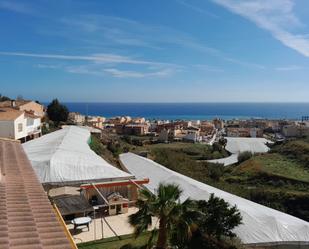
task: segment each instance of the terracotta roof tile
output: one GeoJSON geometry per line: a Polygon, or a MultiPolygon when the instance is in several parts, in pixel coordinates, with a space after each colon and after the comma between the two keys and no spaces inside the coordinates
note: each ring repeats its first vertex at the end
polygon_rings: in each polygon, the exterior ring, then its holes
{"type": "Polygon", "coordinates": [[[28,117],[35,119],[40,118],[40,117],[29,111],[25,111],[25,116],[28,117]]]}
{"type": "Polygon", "coordinates": [[[23,114],[25,112],[17,110],[13,108],[0,108],[0,121],[9,121],[14,120],[23,114]]]}
{"type": "Polygon", "coordinates": [[[72,248],[66,235],[53,210],[51,205],[28,160],[20,144],[16,142],[0,139],[0,232],[0,248],[3,249],[40,249],[67,249],[72,248]]]}
{"type": "MultiPolygon", "coordinates": [[[[19,107],[25,104],[32,102],[31,100],[13,100],[16,107],[19,107]]],[[[12,101],[10,100],[6,100],[8,101],[4,101],[0,102],[0,107],[11,107],[12,105],[12,101]]]]}

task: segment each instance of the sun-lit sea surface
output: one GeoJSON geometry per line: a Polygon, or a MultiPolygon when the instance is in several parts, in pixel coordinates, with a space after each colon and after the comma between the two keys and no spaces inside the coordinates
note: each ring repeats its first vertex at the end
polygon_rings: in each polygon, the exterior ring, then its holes
{"type": "Polygon", "coordinates": [[[178,119],[189,120],[208,120],[217,117],[227,120],[236,118],[240,119],[255,118],[280,119],[301,119],[302,116],[309,116],[309,103],[65,103],[71,112],[78,112],[87,115],[98,115],[106,117],[110,117],[124,115],[135,117],[144,117],[148,119],[165,119],[174,120],[178,119]]]}

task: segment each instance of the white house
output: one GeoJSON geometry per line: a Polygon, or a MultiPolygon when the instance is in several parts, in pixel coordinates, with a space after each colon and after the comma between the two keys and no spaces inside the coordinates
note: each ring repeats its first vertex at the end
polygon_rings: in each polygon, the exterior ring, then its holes
{"type": "Polygon", "coordinates": [[[0,137],[12,139],[25,141],[28,139],[33,138],[41,134],[41,118],[30,113],[12,108],[0,108],[0,137]]]}
{"type": "Polygon", "coordinates": [[[26,127],[27,135],[28,136],[31,138],[39,137],[41,134],[41,117],[28,112],[25,112],[26,123],[26,127]]]}

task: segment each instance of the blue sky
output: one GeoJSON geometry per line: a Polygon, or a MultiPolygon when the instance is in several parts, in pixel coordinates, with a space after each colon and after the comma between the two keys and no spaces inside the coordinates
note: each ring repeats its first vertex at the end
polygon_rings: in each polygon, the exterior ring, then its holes
{"type": "Polygon", "coordinates": [[[58,1],[36,0],[30,1],[0,0],[0,93],[11,97],[22,96],[43,101],[48,101],[56,97],[63,101],[102,102],[304,102],[309,100],[309,0],[161,0],[64,0],[58,1]]]}

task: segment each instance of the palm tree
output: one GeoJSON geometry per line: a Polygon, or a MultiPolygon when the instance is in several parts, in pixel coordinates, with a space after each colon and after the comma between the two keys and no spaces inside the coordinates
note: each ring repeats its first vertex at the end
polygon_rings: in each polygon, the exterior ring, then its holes
{"type": "Polygon", "coordinates": [[[177,184],[162,184],[161,182],[155,195],[152,193],[145,189],[141,189],[139,193],[139,198],[136,204],[139,209],[139,211],[134,214],[130,215],[129,220],[130,224],[135,227],[135,235],[137,236],[148,229],[152,224],[152,217],[157,217],[159,224],[158,232],[155,228],[149,241],[152,242],[156,231],[158,233],[158,237],[156,245],[156,249],[166,249],[169,240],[185,241],[190,238],[192,233],[195,228],[195,222],[199,214],[195,209],[192,200],[187,200],[181,204],[179,197],[180,198],[182,191],[177,184]]]}

